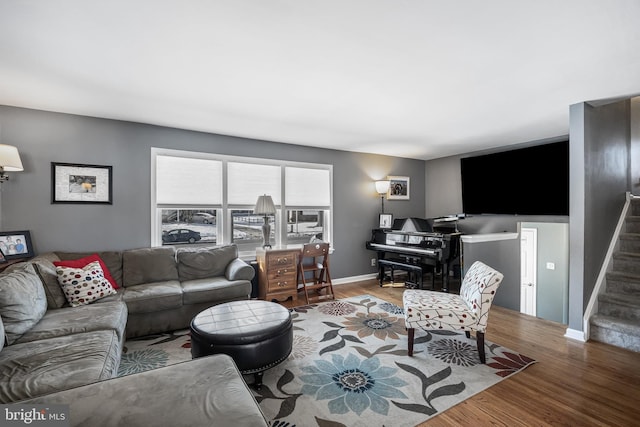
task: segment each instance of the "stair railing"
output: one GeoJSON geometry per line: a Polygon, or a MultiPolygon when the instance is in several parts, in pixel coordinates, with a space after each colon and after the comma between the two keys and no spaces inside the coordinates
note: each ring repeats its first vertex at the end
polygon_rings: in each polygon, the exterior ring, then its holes
{"type": "Polygon", "coordinates": [[[583,321],[584,341],[588,340],[590,333],[590,319],[598,310],[598,296],[605,291],[606,277],[607,272],[611,270],[613,264],[612,261],[613,255],[619,246],[619,238],[624,226],[627,215],[632,199],[640,199],[640,196],[636,196],[626,191],[626,201],[623,207],[618,223],[614,232],[607,252],[598,276],[588,304],[583,317],[583,321]]]}

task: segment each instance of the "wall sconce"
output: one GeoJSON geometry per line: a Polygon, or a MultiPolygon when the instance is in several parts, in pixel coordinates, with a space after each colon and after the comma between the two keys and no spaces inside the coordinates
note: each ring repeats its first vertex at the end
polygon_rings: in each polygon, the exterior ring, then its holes
{"type": "Polygon", "coordinates": [[[384,213],[384,198],[390,187],[390,181],[388,180],[380,180],[375,182],[376,192],[380,195],[381,199],[382,206],[381,207],[381,213],[384,213]]]}
{"type": "Polygon", "coordinates": [[[4,144],[0,144],[0,183],[9,180],[9,176],[4,173],[9,172],[22,171],[24,170],[17,148],[14,146],[4,144]]]}
{"type": "Polygon", "coordinates": [[[271,196],[265,194],[258,197],[254,210],[254,214],[263,215],[264,217],[264,224],[262,225],[263,241],[263,248],[272,248],[269,241],[271,228],[269,222],[268,216],[276,213],[276,209],[271,196]]]}

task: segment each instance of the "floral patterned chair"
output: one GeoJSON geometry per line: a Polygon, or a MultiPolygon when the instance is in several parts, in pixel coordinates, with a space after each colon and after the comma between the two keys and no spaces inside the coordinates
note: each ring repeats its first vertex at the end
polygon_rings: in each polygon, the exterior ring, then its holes
{"type": "Polygon", "coordinates": [[[414,336],[416,328],[427,331],[434,330],[441,330],[464,331],[469,339],[471,331],[475,331],[478,351],[481,363],[486,363],[484,344],[484,333],[486,329],[489,311],[496,292],[503,278],[503,274],[477,260],[467,272],[462,282],[459,295],[425,290],[405,290],[403,294],[403,305],[405,313],[405,325],[408,331],[408,350],[409,356],[413,355],[414,336]]]}

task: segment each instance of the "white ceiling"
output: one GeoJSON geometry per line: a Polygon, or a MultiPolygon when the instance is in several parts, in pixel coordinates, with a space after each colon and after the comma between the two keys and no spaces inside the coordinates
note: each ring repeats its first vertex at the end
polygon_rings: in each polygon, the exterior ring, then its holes
{"type": "Polygon", "coordinates": [[[0,0],[0,104],[138,122],[288,143],[421,159],[435,158],[568,134],[569,105],[579,102],[640,94],[640,0],[387,0],[173,0],[0,0]]]}

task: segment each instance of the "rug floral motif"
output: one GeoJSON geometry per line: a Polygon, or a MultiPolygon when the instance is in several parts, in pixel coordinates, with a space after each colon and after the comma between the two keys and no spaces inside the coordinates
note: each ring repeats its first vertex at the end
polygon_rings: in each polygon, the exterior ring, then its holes
{"type": "Polygon", "coordinates": [[[162,367],[192,359],[190,351],[191,345],[189,330],[181,330],[170,333],[158,334],[127,340],[125,344],[118,371],[118,376],[128,375],[162,367]]]}
{"type": "MultiPolygon", "coordinates": [[[[252,392],[273,427],[312,426],[330,427],[347,426],[415,426],[529,366],[534,360],[486,340],[487,365],[480,364],[474,337],[467,339],[465,335],[446,331],[416,331],[413,357],[408,357],[403,308],[369,295],[364,295],[290,309],[294,325],[293,351],[286,361],[264,373],[263,387],[252,392]]],[[[146,342],[130,341],[121,363],[121,374],[137,372],[190,358],[188,330],[146,338],[146,342]]],[[[244,377],[250,384],[253,377],[244,377]]]]}

